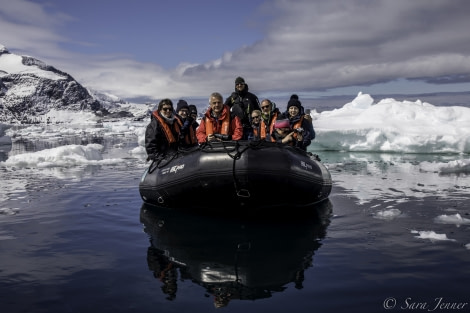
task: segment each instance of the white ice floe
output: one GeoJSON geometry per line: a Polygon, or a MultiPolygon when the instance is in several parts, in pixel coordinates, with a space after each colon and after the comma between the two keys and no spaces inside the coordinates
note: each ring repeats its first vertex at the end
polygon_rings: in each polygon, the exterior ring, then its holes
{"type": "Polygon", "coordinates": [[[398,209],[385,209],[387,210],[382,210],[377,212],[374,214],[374,218],[386,220],[390,220],[394,219],[402,214],[402,212],[398,209]]]}
{"type": "Polygon", "coordinates": [[[13,167],[35,167],[39,168],[52,167],[66,167],[78,165],[89,165],[112,164],[122,162],[122,159],[103,159],[102,154],[103,146],[99,144],[89,144],[85,146],[79,145],[68,145],[34,152],[14,155],[3,162],[0,162],[0,166],[13,167]]]}
{"type": "Polygon", "coordinates": [[[425,161],[420,163],[420,169],[423,171],[433,172],[448,173],[446,174],[453,173],[470,173],[470,159],[464,159],[460,160],[456,160],[450,161],[446,163],[440,162],[431,162],[425,161]]]}
{"type": "Polygon", "coordinates": [[[453,224],[458,226],[463,225],[470,225],[470,219],[464,218],[458,213],[457,214],[451,215],[442,215],[438,216],[435,218],[435,222],[443,224],[453,224]]]}
{"type": "Polygon", "coordinates": [[[312,149],[319,150],[360,151],[377,152],[422,153],[470,153],[470,108],[461,106],[454,106],[442,107],[419,101],[412,102],[408,101],[399,101],[389,98],[376,103],[370,95],[360,93],[352,102],[345,104],[342,108],[318,113],[312,112],[313,122],[317,136],[312,144],[312,149]]]}
{"type": "Polygon", "coordinates": [[[437,234],[436,232],[432,231],[423,231],[411,230],[411,233],[415,234],[419,234],[414,238],[424,239],[428,239],[432,241],[432,242],[437,241],[457,241],[454,239],[449,239],[446,234],[437,234]]]}

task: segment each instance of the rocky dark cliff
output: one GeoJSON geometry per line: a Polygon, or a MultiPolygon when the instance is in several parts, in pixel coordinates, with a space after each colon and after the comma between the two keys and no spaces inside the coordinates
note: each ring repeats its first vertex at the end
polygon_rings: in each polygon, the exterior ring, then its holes
{"type": "MultiPolygon", "coordinates": [[[[89,93],[88,90],[79,83],[71,76],[37,59],[27,56],[21,56],[21,61],[22,65],[35,70],[28,71],[28,70],[15,73],[10,73],[0,66],[0,122],[18,122],[27,123],[32,121],[36,117],[47,113],[50,109],[84,110],[96,112],[102,115],[104,110],[102,104],[89,93]]],[[[11,55],[9,51],[4,48],[0,51],[0,57],[11,55]]]]}

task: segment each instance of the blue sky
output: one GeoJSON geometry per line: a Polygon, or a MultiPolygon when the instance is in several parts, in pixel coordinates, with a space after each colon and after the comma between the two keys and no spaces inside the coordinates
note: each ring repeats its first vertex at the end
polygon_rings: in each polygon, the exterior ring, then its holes
{"type": "Polygon", "coordinates": [[[0,0],[0,41],[11,53],[33,56],[70,74],[86,87],[111,93],[124,98],[147,98],[151,99],[205,97],[215,90],[227,96],[233,90],[235,77],[243,76],[252,90],[260,97],[281,97],[296,93],[303,97],[349,94],[355,95],[360,91],[373,94],[415,94],[433,92],[470,91],[470,0],[374,0],[304,0],[242,0],[236,1],[214,0],[189,1],[115,0],[89,0],[73,1],[51,0],[0,0]]]}

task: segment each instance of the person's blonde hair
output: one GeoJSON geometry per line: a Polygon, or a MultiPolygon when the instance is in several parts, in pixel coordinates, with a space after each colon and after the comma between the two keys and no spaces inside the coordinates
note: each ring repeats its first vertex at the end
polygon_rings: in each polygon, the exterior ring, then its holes
{"type": "Polygon", "coordinates": [[[262,113],[260,110],[253,110],[251,114],[253,115],[253,113],[255,113],[259,115],[260,117],[262,113]]]}

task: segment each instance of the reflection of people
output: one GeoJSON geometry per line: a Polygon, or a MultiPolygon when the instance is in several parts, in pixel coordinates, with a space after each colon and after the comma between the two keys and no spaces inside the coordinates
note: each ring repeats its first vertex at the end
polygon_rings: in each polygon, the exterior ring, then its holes
{"type": "Polygon", "coordinates": [[[239,117],[235,116],[231,116],[229,107],[223,104],[223,98],[221,94],[216,91],[209,96],[209,108],[206,112],[198,128],[196,133],[198,141],[201,144],[207,142],[215,141],[238,140],[242,139],[243,129],[239,117]]]}
{"type": "Polygon", "coordinates": [[[147,253],[147,258],[149,269],[154,272],[154,277],[162,282],[162,286],[161,288],[163,293],[168,295],[167,300],[173,300],[176,298],[177,288],[177,270],[175,265],[164,256],[162,252],[157,249],[153,247],[149,247],[147,253]]]}
{"type": "Polygon", "coordinates": [[[217,308],[226,307],[229,303],[231,299],[232,295],[229,289],[224,287],[213,288],[214,300],[214,306],[217,308]]]}
{"type": "Polygon", "coordinates": [[[150,237],[150,247],[147,252],[147,260],[149,268],[161,283],[162,289],[169,300],[175,299],[177,290],[180,289],[183,281],[189,284],[196,284],[204,288],[208,296],[212,294],[215,307],[224,307],[234,300],[252,300],[272,297],[274,292],[281,292],[287,289],[287,284],[292,282],[297,289],[303,288],[304,274],[305,270],[312,266],[314,253],[321,245],[320,239],[324,238],[331,214],[331,203],[326,201],[311,209],[311,214],[303,215],[302,220],[287,224],[284,216],[282,221],[260,225],[259,223],[247,224],[232,220],[216,223],[204,216],[187,215],[144,205],[141,210],[141,220],[145,231],[150,237]],[[283,246],[283,252],[279,253],[279,246],[283,246]]]}

